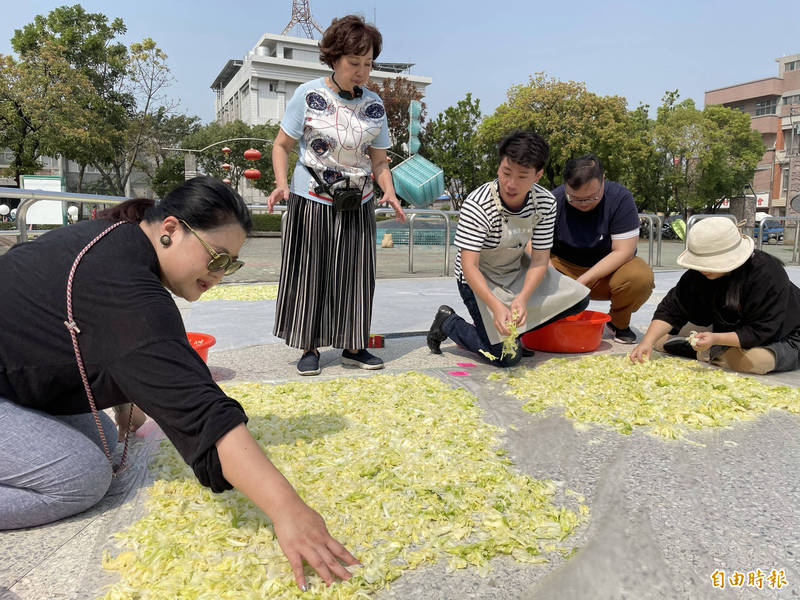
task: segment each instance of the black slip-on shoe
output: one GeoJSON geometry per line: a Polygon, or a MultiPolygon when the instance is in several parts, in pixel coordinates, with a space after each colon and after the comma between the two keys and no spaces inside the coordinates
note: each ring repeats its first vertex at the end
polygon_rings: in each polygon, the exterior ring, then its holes
{"type": "Polygon", "coordinates": [[[694,359],[697,359],[697,352],[688,341],[682,338],[674,338],[664,343],[664,352],[671,355],[694,359]]]}
{"type": "Polygon", "coordinates": [[[356,366],[363,369],[373,370],[382,369],[384,368],[384,363],[380,358],[363,349],[361,349],[354,353],[347,350],[343,350],[342,355],[342,364],[345,365],[356,366]]]}
{"type": "Polygon", "coordinates": [[[319,364],[319,355],[318,351],[313,350],[304,353],[297,364],[297,372],[301,375],[307,376],[318,375],[321,371],[319,364]]]}
{"type": "Polygon", "coordinates": [[[438,310],[427,335],[427,344],[432,353],[441,354],[440,344],[448,338],[447,334],[443,332],[442,326],[449,316],[454,315],[454,310],[450,307],[446,305],[441,305],[438,310]]]}

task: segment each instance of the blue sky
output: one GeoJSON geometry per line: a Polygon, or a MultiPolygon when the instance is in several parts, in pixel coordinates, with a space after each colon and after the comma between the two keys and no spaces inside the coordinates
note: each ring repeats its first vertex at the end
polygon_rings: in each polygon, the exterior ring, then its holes
{"type": "MultiPolygon", "coordinates": [[[[672,2],[586,2],[485,1],[383,0],[311,1],[312,16],[324,28],[336,16],[357,12],[376,22],[384,37],[384,49],[379,60],[416,63],[411,73],[433,77],[426,99],[429,118],[471,93],[480,99],[483,114],[489,114],[504,101],[509,86],[527,82],[530,75],[541,70],[558,79],[584,81],[595,94],[625,96],[631,109],[642,103],[657,107],[666,89],[679,89],[683,98],[692,97],[701,108],[705,90],[777,75],[776,57],[800,52],[800,13],[785,2],[676,0],[672,2]]],[[[167,53],[175,81],[168,94],[181,102],[181,109],[208,122],[213,118],[213,93],[209,86],[228,59],[241,59],[265,32],[280,33],[291,17],[291,0],[270,0],[244,3],[201,0],[138,0],[128,2],[86,0],[81,3],[85,10],[123,18],[128,28],[127,43],[150,35],[167,53]]],[[[15,30],[64,2],[36,0],[0,1],[0,53],[12,53],[9,40],[15,30]]]]}

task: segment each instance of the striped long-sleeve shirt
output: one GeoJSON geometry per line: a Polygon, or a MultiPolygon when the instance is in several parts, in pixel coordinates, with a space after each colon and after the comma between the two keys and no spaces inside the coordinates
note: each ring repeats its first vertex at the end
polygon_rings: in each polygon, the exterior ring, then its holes
{"type": "MultiPolygon", "coordinates": [[[[496,184],[496,180],[482,185],[469,194],[461,208],[458,227],[454,243],[459,248],[454,267],[454,274],[458,281],[462,281],[461,250],[478,251],[495,248],[499,245],[502,229],[502,216],[493,200],[490,188],[496,184]]],[[[553,244],[553,235],[556,213],[556,204],[554,196],[547,190],[537,184],[533,189],[535,193],[535,201],[529,191],[520,210],[512,211],[503,205],[502,210],[504,214],[517,217],[530,217],[534,212],[538,213],[538,222],[534,225],[532,233],[532,248],[536,250],[549,250],[553,244]]]]}

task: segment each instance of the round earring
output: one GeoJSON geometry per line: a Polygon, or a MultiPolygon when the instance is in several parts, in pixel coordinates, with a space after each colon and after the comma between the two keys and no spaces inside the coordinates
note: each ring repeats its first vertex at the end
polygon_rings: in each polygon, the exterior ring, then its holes
{"type": "Polygon", "coordinates": [[[160,243],[165,247],[166,247],[170,246],[171,242],[172,241],[170,236],[166,234],[165,234],[160,237],[160,243]]]}

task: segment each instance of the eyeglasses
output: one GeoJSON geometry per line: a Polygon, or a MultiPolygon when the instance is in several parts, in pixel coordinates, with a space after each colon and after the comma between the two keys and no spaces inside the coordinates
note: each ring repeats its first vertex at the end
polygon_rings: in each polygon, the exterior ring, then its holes
{"type": "Polygon", "coordinates": [[[604,189],[604,180],[601,180],[599,190],[593,195],[589,197],[585,197],[581,198],[575,197],[565,192],[566,197],[567,201],[573,204],[587,204],[598,201],[602,198],[603,193],[604,189]]]}
{"type": "Polygon", "coordinates": [[[236,272],[244,265],[243,261],[238,260],[238,257],[232,257],[227,253],[218,253],[205,241],[183,220],[179,220],[189,231],[193,233],[208,252],[212,258],[208,263],[207,267],[210,272],[224,270],[224,275],[230,275],[236,272]]]}

